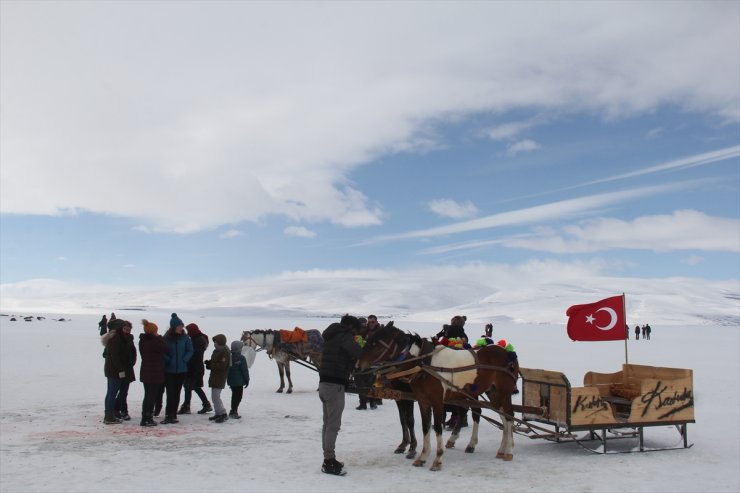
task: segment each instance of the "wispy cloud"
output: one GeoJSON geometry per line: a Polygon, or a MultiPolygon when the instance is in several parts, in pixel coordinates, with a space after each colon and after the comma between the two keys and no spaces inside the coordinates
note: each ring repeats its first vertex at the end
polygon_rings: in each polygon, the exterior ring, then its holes
{"type": "Polygon", "coordinates": [[[652,140],[657,138],[664,133],[664,128],[660,127],[657,127],[652,129],[647,132],[645,138],[648,140],[652,140]]]}
{"type": "Polygon", "coordinates": [[[512,156],[522,152],[527,152],[539,149],[541,146],[536,142],[530,139],[526,139],[517,142],[511,145],[507,149],[507,155],[512,156]]]}
{"type": "Polygon", "coordinates": [[[527,208],[500,213],[480,218],[438,227],[412,231],[394,235],[379,236],[367,242],[385,241],[442,236],[471,231],[487,229],[504,226],[528,224],[555,219],[560,219],[582,214],[609,205],[651,195],[678,190],[695,182],[680,182],[676,183],[642,187],[596,195],[587,196],[555,202],[527,208]]]}
{"type": "Polygon", "coordinates": [[[427,206],[429,210],[441,216],[456,219],[468,218],[477,215],[478,211],[477,207],[470,201],[467,201],[460,203],[450,199],[438,199],[429,202],[427,206]]]}
{"type": "Polygon", "coordinates": [[[703,262],[704,262],[704,258],[700,256],[696,255],[690,255],[690,256],[683,259],[682,262],[689,265],[697,265],[703,262]]]}
{"type": "MultiPolygon", "coordinates": [[[[494,245],[560,254],[580,254],[615,249],[666,251],[686,250],[740,252],[740,220],[710,216],[694,210],[679,210],[670,215],[655,215],[638,217],[630,222],[614,218],[598,218],[586,220],[578,224],[566,226],[557,230],[550,227],[537,227],[530,233],[489,240],[479,240],[439,246],[422,250],[421,254],[439,254],[484,247],[494,245]]],[[[701,257],[692,256],[684,261],[692,266],[701,261],[701,257]]]]}
{"type": "Polygon", "coordinates": [[[234,229],[230,229],[221,233],[218,238],[225,239],[229,239],[241,236],[243,236],[244,233],[242,231],[234,229]]]}
{"type": "Polygon", "coordinates": [[[284,229],[283,232],[286,236],[290,236],[306,238],[313,238],[317,236],[317,233],[304,227],[300,226],[289,226],[284,229]]]}

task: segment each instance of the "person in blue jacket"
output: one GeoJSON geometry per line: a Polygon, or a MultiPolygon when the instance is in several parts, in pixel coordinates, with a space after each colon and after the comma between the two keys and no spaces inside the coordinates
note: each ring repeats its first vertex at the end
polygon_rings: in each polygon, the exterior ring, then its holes
{"type": "Polygon", "coordinates": [[[190,337],[185,334],[184,324],[175,312],[171,314],[170,327],[164,336],[167,346],[167,351],[165,355],[165,384],[166,394],[165,417],[161,424],[178,423],[177,414],[182,388],[188,372],[188,363],[194,352],[190,337]]]}

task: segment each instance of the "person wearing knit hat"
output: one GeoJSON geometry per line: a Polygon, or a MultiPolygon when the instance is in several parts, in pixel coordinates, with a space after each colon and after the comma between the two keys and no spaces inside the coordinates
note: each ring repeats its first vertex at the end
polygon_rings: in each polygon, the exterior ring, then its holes
{"type": "Polygon", "coordinates": [[[168,348],[165,358],[165,382],[166,394],[165,419],[159,423],[164,424],[178,423],[177,414],[180,398],[180,394],[188,372],[188,364],[194,353],[190,337],[185,333],[184,325],[174,312],[170,321],[170,328],[164,336],[168,348]]]}
{"type": "Polygon", "coordinates": [[[236,419],[242,418],[238,413],[238,408],[242,399],[244,389],[248,387],[250,379],[249,375],[248,366],[245,356],[241,352],[244,345],[242,341],[236,340],[231,343],[231,365],[228,373],[227,382],[232,391],[229,418],[236,419]]]}
{"type": "Polygon", "coordinates": [[[144,398],[142,404],[142,411],[141,426],[150,427],[158,425],[153,418],[157,400],[161,398],[161,390],[165,382],[165,354],[167,350],[167,344],[158,333],[158,325],[145,319],[141,321],[145,332],[139,335],[139,351],[141,359],[140,374],[140,380],[144,387],[144,398]]]}
{"type": "Polygon", "coordinates": [[[225,388],[228,375],[231,358],[229,350],[226,346],[227,342],[226,336],[222,334],[218,334],[212,338],[214,345],[214,349],[210,359],[205,361],[206,368],[210,370],[210,374],[208,384],[211,389],[211,394],[215,415],[208,419],[217,423],[222,423],[228,419],[225,408],[221,399],[221,392],[225,388]]]}
{"type": "Polygon", "coordinates": [[[170,329],[174,329],[178,327],[184,327],[184,323],[182,321],[177,315],[176,313],[171,313],[171,318],[169,323],[170,329]]]}
{"type": "Polygon", "coordinates": [[[204,385],[203,381],[205,370],[203,361],[205,352],[209,344],[208,336],[201,331],[197,324],[191,322],[185,328],[193,346],[193,356],[188,363],[188,369],[186,379],[184,385],[184,400],[177,414],[191,414],[190,406],[192,394],[194,391],[201,401],[202,407],[197,414],[205,414],[213,410],[212,406],[202,388],[204,385]]]}

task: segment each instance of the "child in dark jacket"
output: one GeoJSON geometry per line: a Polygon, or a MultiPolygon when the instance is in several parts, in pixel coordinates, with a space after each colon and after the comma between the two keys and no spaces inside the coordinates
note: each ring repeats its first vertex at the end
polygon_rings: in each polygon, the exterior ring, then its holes
{"type": "Polygon", "coordinates": [[[222,333],[212,337],[215,346],[210,359],[204,362],[206,367],[210,372],[208,384],[212,392],[212,399],[215,415],[208,419],[218,423],[222,423],[228,419],[225,408],[221,399],[221,391],[225,388],[231,360],[229,349],[226,347],[227,341],[226,337],[222,333]]]}
{"type": "Polygon", "coordinates": [[[235,419],[240,419],[241,417],[238,413],[238,408],[243,396],[243,390],[248,387],[250,379],[249,375],[248,366],[245,356],[241,352],[244,345],[242,341],[233,341],[231,344],[231,364],[228,375],[227,382],[230,387],[232,392],[231,401],[231,409],[228,417],[235,419]]]}

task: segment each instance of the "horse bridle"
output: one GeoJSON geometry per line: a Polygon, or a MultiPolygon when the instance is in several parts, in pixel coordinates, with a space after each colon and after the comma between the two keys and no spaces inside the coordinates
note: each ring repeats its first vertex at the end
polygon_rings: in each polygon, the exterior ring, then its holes
{"type": "Polygon", "coordinates": [[[403,360],[405,355],[408,355],[411,344],[411,340],[402,350],[400,344],[395,340],[389,343],[379,339],[378,343],[385,348],[378,357],[377,357],[369,364],[372,366],[378,363],[388,361],[397,361],[403,360]]]}

